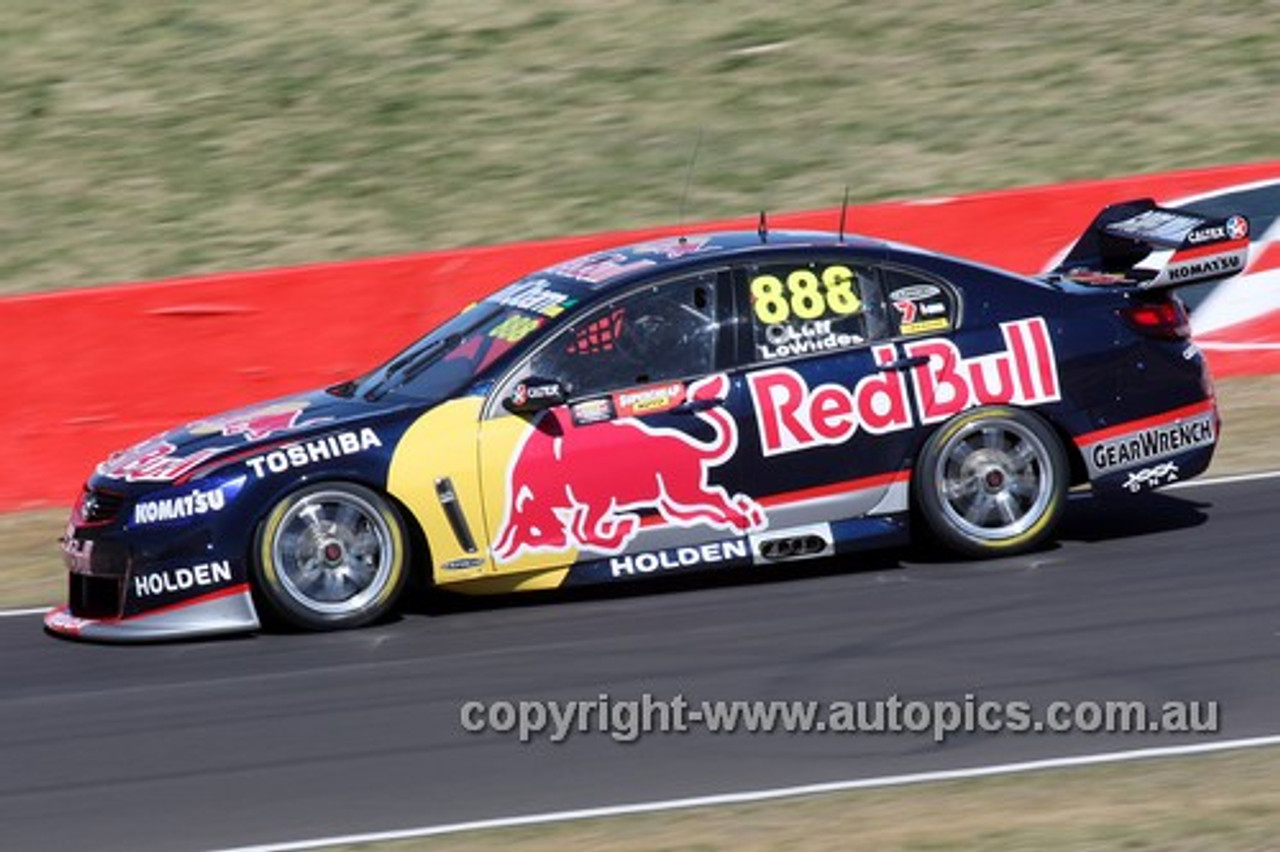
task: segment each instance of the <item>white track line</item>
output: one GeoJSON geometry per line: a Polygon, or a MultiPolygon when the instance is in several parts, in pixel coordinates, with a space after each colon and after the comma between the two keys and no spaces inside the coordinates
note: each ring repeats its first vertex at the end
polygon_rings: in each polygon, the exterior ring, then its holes
{"type": "Polygon", "coordinates": [[[591,808],[421,827],[401,830],[320,838],[310,840],[223,849],[215,852],[297,852],[347,845],[414,839],[491,829],[526,827],[545,824],[715,806],[747,804],[793,797],[971,779],[1055,769],[1071,768],[1274,746],[1280,746],[1280,735],[1255,738],[1143,749],[1105,754],[1097,754],[900,775],[715,795],[591,808]]]}
{"type": "MultiPolygon", "coordinates": [[[[1163,486],[1160,490],[1174,490],[1207,486],[1221,484],[1227,484],[1280,478],[1280,470],[1251,473],[1230,475],[1177,482],[1167,486],[1163,486]]],[[[39,607],[26,609],[6,610],[0,609],[0,618],[36,615],[44,615],[51,607],[39,607]]]]}
{"type": "Polygon", "coordinates": [[[0,618],[36,615],[42,615],[48,612],[51,607],[40,607],[38,608],[8,610],[0,610],[0,618]]]}
{"type": "Polygon", "coordinates": [[[1249,342],[1245,343],[1231,342],[1197,341],[1196,345],[1204,350],[1213,351],[1250,351],[1254,350],[1265,351],[1275,351],[1280,350],[1280,343],[1262,342],[1249,342]]]}
{"type": "Polygon", "coordinates": [[[1280,478],[1280,470],[1219,476],[1210,478],[1189,480],[1177,482],[1167,486],[1163,486],[1160,490],[1176,490],[1222,484],[1229,484],[1280,478]]]}

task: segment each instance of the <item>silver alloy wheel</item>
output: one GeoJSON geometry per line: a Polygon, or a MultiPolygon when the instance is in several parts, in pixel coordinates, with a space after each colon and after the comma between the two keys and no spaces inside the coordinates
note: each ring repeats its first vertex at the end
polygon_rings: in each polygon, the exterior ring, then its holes
{"type": "Polygon", "coordinates": [[[382,512],[354,489],[337,486],[308,493],[288,508],[276,528],[271,543],[271,556],[281,588],[300,605],[315,613],[328,616],[341,616],[359,612],[384,593],[397,567],[393,533],[382,512]]]}
{"type": "Polygon", "coordinates": [[[965,536],[986,541],[1001,541],[1019,536],[1035,525],[1049,508],[1059,486],[1049,450],[1036,432],[1017,420],[1001,417],[975,419],[950,435],[938,453],[933,477],[941,510],[948,523],[965,536]]]}

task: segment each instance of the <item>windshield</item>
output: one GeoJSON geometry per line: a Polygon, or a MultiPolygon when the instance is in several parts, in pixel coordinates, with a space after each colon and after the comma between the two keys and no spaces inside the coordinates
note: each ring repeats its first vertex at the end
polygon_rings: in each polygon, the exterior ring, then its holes
{"type": "Polygon", "coordinates": [[[391,393],[432,400],[440,400],[459,390],[546,322],[547,317],[518,308],[486,301],[473,306],[431,332],[364,377],[333,389],[333,393],[375,400],[391,393]]]}

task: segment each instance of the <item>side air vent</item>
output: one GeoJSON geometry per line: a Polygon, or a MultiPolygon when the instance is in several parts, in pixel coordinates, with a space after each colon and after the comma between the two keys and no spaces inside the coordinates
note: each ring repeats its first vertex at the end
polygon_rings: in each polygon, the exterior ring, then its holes
{"type": "Polygon", "coordinates": [[[821,553],[827,549],[827,543],[821,536],[811,534],[789,537],[771,539],[760,542],[759,547],[759,552],[762,558],[771,561],[776,561],[814,556],[821,553]]]}

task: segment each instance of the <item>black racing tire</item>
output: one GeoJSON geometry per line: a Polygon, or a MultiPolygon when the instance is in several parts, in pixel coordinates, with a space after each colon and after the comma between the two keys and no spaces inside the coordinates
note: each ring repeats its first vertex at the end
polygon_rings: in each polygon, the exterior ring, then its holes
{"type": "Polygon", "coordinates": [[[916,513],[943,546],[966,556],[987,557],[1016,554],[1038,547],[1053,533],[1066,505],[1070,471],[1068,460],[1057,434],[1038,416],[1020,409],[996,405],[974,409],[952,418],[931,435],[923,448],[913,476],[916,513]]]}
{"type": "Polygon", "coordinates": [[[364,626],[385,617],[396,605],[409,574],[408,538],[401,515],[393,504],[370,488],[346,482],[321,482],[301,488],[280,499],[257,528],[252,565],[254,589],[269,615],[292,627],[316,631],[337,630],[364,626]]]}

